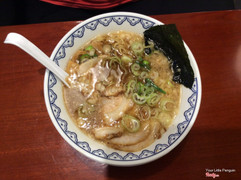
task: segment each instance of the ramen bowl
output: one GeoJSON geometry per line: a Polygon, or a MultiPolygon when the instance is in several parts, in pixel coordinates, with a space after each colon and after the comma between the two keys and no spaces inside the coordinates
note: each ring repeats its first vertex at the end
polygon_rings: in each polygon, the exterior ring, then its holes
{"type": "MultiPolygon", "coordinates": [[[[46,70],[44,81],[44,91],[45,101],[48,112],[53,124],[59,133],[68,144],[81,153],[89,158],[102,163],[117,166],[134,166],[144,164],[155,160],[165,155],[175,148],[185,137],[192,127],[196,119],[199,110],[201,99],[201,80],[197,64],[192,53],[186,44],[184,43],[186,49],[193,69],[195,78],[194,83],[191,89],[182,86],[181,89],[182,90],[180,107],[178,115],[174,119],[172,124],[162,136],[161,138],[156,140],[154,143],[138,152],[126,152],[113,149],[89,137],[79,129],[69,115],[65,106],[63,96],[63,84],[51,71],[46,70]]],[[[107,13],[93,17],[82,22],[69,31],[60,41],[55,48],[51,56],[52,60],[64,70],[66,67],[67,63],[76,51],[83,45],[98,35],[119,30],[122,30],[141,34],[146,30],[155,25],[159,25],[164,23],[147,16],[135,13],[123,12],[115,12],[113,13],[107,13]]]]}

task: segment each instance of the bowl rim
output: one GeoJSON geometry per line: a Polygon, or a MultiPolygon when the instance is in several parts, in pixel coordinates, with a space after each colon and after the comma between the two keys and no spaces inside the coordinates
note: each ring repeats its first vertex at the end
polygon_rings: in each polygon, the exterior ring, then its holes
{"type": "MultiPolygon", "coordinates": [[[[65,141],[72,147],[76,150],[89,158],[99,162],[115,166],[135,166],[145,164],[151,162],[164,156],[174,149],[187,135],[191,129],[193,125],[196,120],[201,104],[202,90],[201,78],[200,73],[196,60],[193,55],[191,51],[184,41],[184,44],[189,56],[191,56],[190,59],[193,59],[192,65],[193,65],[196,72],[196,78],[197,84],[198,98],[195,107],[195,109],[190,122],[188,123],[187,127],[177,140],[161,153],[154,156],[151,156],[145,159],[139,159],[135,161],[126,161],[122,162],[109,159],[104,159],[89,153],[83,150],[67,137],[59,125],[51,110],[48,93],[49,86],[48,79],[51,72],[46,68],[44,79],[44,97],[47,110],[51,120],[56,129],[65,141]]],[[[109,16],[132,16],[137,17],[141,19],[146,19],[151,21],[155,24],[165,24],[160,21],[148,16],[141,14],[137,13],[120,11],[121,12],[115,12],[105,13],[92,17],[81,22],[68,31],[61,39],[55,47],[51,55],[50,59],[55,62],[55,57],[60,48],[64,43],[70,36],[72,34],[78,29],[83,26],[97,19],[109,16]]]]}

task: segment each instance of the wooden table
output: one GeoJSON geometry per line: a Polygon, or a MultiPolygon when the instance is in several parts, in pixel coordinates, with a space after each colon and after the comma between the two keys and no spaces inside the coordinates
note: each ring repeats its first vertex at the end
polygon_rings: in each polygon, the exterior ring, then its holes
{"type": "Polygon", "coordinates": [[[80,22],[75,21],[40,24],[0,27],[0,94],[1,98],[0,107],[0,179],[94,179],[197,179],[206,178],[206,173],[219,175],[219,179],[241,179],[241,173],[241,11],[230,11],[208,12],[152,16],[165,23],[175,23],[184,39],[192,51],[195,57],[200,70],[203,88],[203,93],[200,111],[196,121],[188,136],[171,152],[162,158],[146,165],[124,168],[110,166],[96,162],[87,158],[69,146],[58,133],[52,124],[45,107],[43,92],[43,83],[45,68],[31,57],[17,47],[10,45],[6,45],[2,43],[9,32],[17,32],[23,35],[33,42],[49,56],[55,46],[64,34],[80,22]]]}

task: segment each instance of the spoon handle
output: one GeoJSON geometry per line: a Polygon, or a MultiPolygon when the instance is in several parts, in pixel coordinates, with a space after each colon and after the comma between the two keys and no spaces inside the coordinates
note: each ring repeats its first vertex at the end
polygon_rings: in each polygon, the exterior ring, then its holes
{"type": "Polygon", "coordinates": [[[48,69],[54,73],[68,88],[69,86],[69,85],[65,80],[68,75],[68,73],[67,73],[56,64],[44,53],[36,46],[31,42],[27,39],[21,35],[16,33],[9,33],[6,38],[4,42],[4,43],[9,44],[15,45],[17,46],[26,52],[34,58],[48,69]]]}

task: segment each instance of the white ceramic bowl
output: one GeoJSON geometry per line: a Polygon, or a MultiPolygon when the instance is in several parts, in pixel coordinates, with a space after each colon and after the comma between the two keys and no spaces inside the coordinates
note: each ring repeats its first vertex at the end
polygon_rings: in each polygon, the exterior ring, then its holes
{"type": "MultiPolygon", "coordinates": [[[[189,132],[195,121],[199,110],[201,99],[201,81],[199,71],[195,59],[187,45],[185,44],[195,76],[195,81],[191,90],[182,86],[182,93],[180,109],[179,113],[170,127],[161,138],[157,140],[150,146],[139,152],[129,153],[115,150],[95,141],[91,139],[81,132],[71,119],[67,112],[63,101],[62,84],[60,80],[52,73],[46,70],[44,81],[44,92],[47,109],[50,117],[55,127],[60,134],[72,147],[86,156],[94,160],[111,165],[120,166],[132,166],[144,164],[160,158],[169,152],[179,144],[189,132]]],[[[115,12],[100,15],[93,17],[82,22],[69,31],[61,40],[55,48],[51,56],[51,59],[62,68],[65,69],[67,62],[80,46],[96,36],[105,33],[112,31],[123,30],[141,33],[152,26],[163,23],[157,20],[147,16],[135,13],[123,12],[115,12]]]]}

